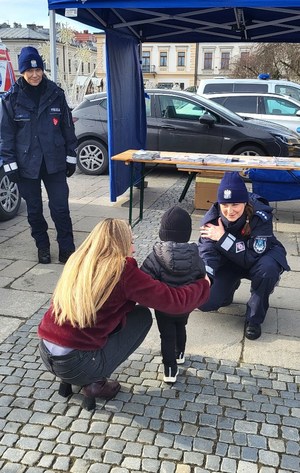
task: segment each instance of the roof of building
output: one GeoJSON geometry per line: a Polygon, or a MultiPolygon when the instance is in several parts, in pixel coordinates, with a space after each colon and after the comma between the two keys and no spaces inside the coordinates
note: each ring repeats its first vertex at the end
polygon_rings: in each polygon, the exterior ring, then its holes
{"type": "Polygon", "coordinates": [[[22,39],[22,40],[26,39],[37,40],[49,40],[49,36],[50,35],[45,32],[43,33],[39,31],[29,28],[0,28],[0,40],[14,39],[15,40],[22,39]]]}

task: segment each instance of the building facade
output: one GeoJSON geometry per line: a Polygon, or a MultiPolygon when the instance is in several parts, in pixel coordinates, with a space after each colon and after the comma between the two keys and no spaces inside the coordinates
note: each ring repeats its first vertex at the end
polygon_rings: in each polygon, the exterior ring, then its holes
{"type": "MultiPolygon", "coordinates": [[[[79,33],[70,30],[65,32],[65,38],[58,33],[56,45],[56,59],[59,85],[63,88],[69,101],[72,106],[81,101],[85,93],[90,93],[99,91],[100,85],[100,80],[96,78],[97,61],[96,38],[86,31],[79,33]]],[[[50,63],[50,45],[49,30],[33,24],[24,28],[20,26],[16,27],[0,27],[0,37],[2,41],[8,48],[16,78],[20,77],[18,66],[18,58],[22,48],[29,45],[35,47],[42,56],[45,64],[45,73],[51,78],[50,63]]]]}
{"type": "MultiPolygon", "coordinates": [[[[201,79],[213,77],[228,76],[231,72],[236,61],[244,55],[248,55],[254,44],[244,43],[216,43],[212,44],[198,43],[142,43],[141,61],[145,88],[176,88],[180,89],[195,88],[201,79]]],[[[105,57],[105,34],[99,33],[95,35],[97,39],[97,52],[98,58],[97,65],[97,76],[101,78],[105,81],[106,72],[105,57]]]]}

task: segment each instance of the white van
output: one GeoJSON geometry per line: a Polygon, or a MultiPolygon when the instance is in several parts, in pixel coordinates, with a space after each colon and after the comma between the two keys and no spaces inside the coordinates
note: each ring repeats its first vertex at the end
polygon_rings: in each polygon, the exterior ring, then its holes
{"type": "Polygon", "coordinates": [[[275,80],[267,79],[269,80],[255,79],[226,79],[214,78],[212,79],[204,79],[200,81],[200,84],[197,90],[197,94],[201,95],[205,94],[222,93],[245,93],[249,92],[256,93],[274,93],[289,96],[299,101],[300,101],[300,84],[285,80],[275,80]]]}

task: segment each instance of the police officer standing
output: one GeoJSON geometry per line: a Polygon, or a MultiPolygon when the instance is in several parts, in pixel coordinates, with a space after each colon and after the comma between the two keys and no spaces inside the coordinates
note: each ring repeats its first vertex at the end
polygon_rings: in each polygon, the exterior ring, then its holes
{"type": "Polygon", "coordinates": [[[19,70],[22,75],[3,98],[0,111],[0,156],[3,160],[5,171],[12,182],[18,182],[19,190],[27,205],[28,221],[31,227],[31,234],[35,241],[38,251],[38,261],[43,264],[51,263],[49,236],[47,232],[48,226],[43,214],[41,184],[42,180],[48,195],[50,214],[56,228],[59,251],[59,261],[64,264],[75,249],[68,202],[69,192],[66,178],[71,176],[76,171],[76,149],[77,143],[70,110],[67,104],[63,90],[45,76],[43,61],[37,50],[33,47],[27,46],[22,49],[19,58],[19,70]]]}

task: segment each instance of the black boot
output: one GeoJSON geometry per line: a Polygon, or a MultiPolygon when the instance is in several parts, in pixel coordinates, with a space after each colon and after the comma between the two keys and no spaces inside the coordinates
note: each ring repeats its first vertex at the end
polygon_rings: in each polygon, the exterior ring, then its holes
{"type": "Polygon", "coordinates": [[[258,339],[261,335],[261,328],[260,324],[255,324],[250,322],[246,322],[245,330],[245,334],[246,338],[250,340],[254,340],[258,339]]]}
{"type": "Polygon", "coordinates": [[[42,249],[38,249],[38,259],[39,263],[43,264],[47,264],[51,263],[50,248],[40,248],[42,249]]]}
{"type": "Polygon", "coordinates": [[[95,409],[96,404],[95,402],[95,398],[100,398],[108,400],[112,399],[120,391],[121,385],[116,381],[108,381],[105,377],[97,382],[89,384],[82,389],[85,398],[83,403],[83,407],[88,410],[95,409]]]}
{"type": "Polygon", "coordinates": [[[72,253],[73,255],[74,250],[59,250],[59,261],[64,264],[65,264],[71,255],[72,253]]]}

